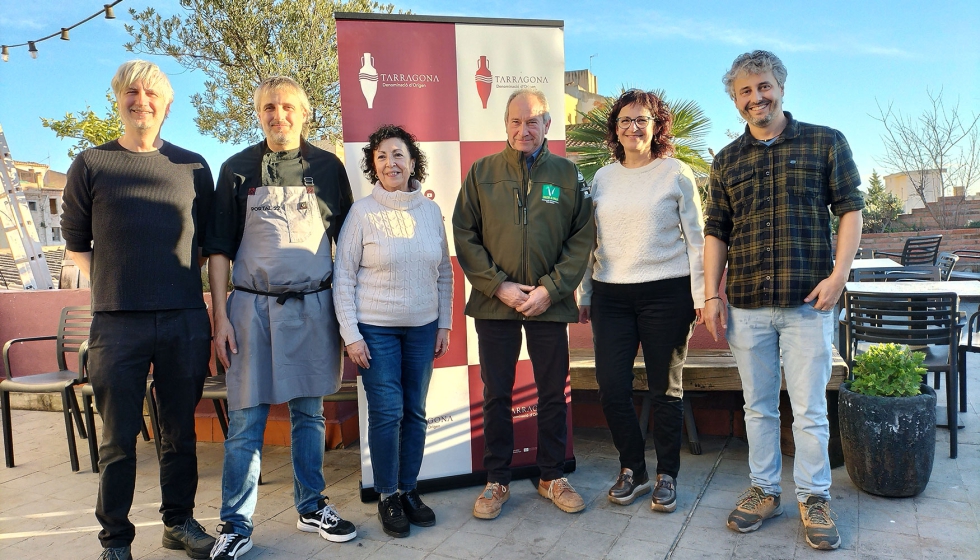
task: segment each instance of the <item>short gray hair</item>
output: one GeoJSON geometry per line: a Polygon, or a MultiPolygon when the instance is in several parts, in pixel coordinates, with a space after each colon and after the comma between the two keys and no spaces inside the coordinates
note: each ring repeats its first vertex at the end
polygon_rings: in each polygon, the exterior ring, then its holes
{"type": "Polygon", "coordinates": [[[763,50],[756,50],[749,53],[745,53],[737,57],[733,63],[731,69],[724,75],[722,80],[727,92],[731,98],[735,100],[734,81],[744,74],[757,75],[772,72],[778,86],[783,89],[788,74],[787,70],[779,58],[771,52],[763,50]]]}
{"type": "Polygon", "coordinates": [[[310,101],[303,87],[295,80],[286,76],[272,76],[264,79],[254,91],[253,96],[253,101],[256,114],[260,114],[261,110],[260,105],[261,97],[265,92],[272,91],[288,90],[296,94],[299,99],[301,108],[307,113],[307,120],[312,115],[310,101]]]}
{"type": "Polygon", "coordinates": [[[545,95],[541,90],[534,88],[522,88],[513,92],[509,97],[505,106],[504,122],[507,123],[509,116],[509,108],[511,104],[516,98],[526,96],[533,96],[540,102],[544,109],[543,116],[544,123],[549,123],[551,120],[548,101],[545,95]]]}

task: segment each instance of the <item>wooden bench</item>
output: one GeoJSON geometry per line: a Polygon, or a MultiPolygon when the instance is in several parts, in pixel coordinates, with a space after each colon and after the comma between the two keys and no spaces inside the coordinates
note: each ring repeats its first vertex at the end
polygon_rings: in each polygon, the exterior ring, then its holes
{"type": "MultiPolygon", "coordinates": [[[[689,349],[683,372],[683,386],[685,393],[684,414],[691,454],[700,454],[701,450],[688,393],[719,391],[742,391],[742,386],[735,360],[729,349],[689,349]]],[[[595,374],[595,357],[593,348],[576,348],[570,350],[570,381],[572,390],[598,390],[595,374]]],[[[644,395],[644,401],[640,417],[642,430],[645,438],[649,417],[650,400],[647,395],[648,387],[645,366],[641,352],[635,360],[633,370],[634,375],[633,390],[644,395]]],[[[827,391],[837,391],[841,382],[847,378],[847,365],[834,348],[831,378],[827,386],[827,391]]],[[[782,391],[786,388],[783,380],[782,391]]]]}

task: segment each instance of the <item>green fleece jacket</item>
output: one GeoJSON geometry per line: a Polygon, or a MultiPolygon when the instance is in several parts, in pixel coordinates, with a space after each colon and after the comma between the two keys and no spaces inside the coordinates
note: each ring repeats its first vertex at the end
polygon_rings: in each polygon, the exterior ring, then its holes
{"type": "Polygon", "coordinates": [[[505,281],[546,287],[553,304],[543,313],[527,320],[574,322],[579,318],[573,295],[585,272],[588,258],[595,236],[592,206],[588,188],[574,164],[565,158],[549,153],[546,142],[529,172],[523,154],[508,146],[504,151],[481,159],[472,165],[461,189],[452,219],[458,262],[473,288],[464,311],[473,318],[521,320],[525,317],[493,296],[499,285],[505,281]]]}

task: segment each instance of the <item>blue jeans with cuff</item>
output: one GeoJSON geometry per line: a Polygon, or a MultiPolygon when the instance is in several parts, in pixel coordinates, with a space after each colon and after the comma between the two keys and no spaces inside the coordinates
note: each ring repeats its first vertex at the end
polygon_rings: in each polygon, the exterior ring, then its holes
{"type": "Polygon", "coordinates": [[[415,489],[423,457],[427,425],[425,410],[426,397],[432,372],[438,321],[416,327],[385,327],[359,323],[358,328],[370,352],[369,368],[358,368],[368,403],[368,436],[375,490],[380,493],[393,493],[398,490],[407,491],[415,489]]]}
{"type": "Polygon", "coordinates": [[[780,494],[781,463],[779,403],[781,381],[780,356],[794,418],[793,432],[796,449],[794,460],[794,476],[797,498],[803,503],[809,494],[830,500],[831,472],[828,453],[829,428],[826,393],[832,367],[833,312],[816,310],[810,303],[794,308],[765,307],[756,309],[746,309],[729,306],[727,338],[737,364],[743,387],[745,424],[748,441],[751,484],[771,494],[780,494]]]}
{"type": "MultiPolygon", "coordinates": [[[[261,404],[254,407],[229,411],[229,429],[226,441],[222,478],[222,502],[220,517],[225,524],[230,524],[236,534],[251,536],[253,528],[252,517],[254,513],[258,496],[258,481],[261,470],[261,454],[270,404],[261,404]]],[[[322,397],[299,397],[288,401],[291,430],[291,453],[294,483],[294,504],[300,514],[316,511],[325,486],[322,468],[325,445],[325,432],[322,397]]]]}

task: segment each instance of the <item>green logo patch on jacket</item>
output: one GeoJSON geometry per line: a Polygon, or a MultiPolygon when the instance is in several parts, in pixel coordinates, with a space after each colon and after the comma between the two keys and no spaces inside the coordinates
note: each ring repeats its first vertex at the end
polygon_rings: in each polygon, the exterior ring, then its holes
{"type": "Polygon", "coordinates": [[[560,187],[555,185],[547,184],[542,185],[542,201],[547,203],[554,204],[558,204],[560,195],[560,187]]]}

